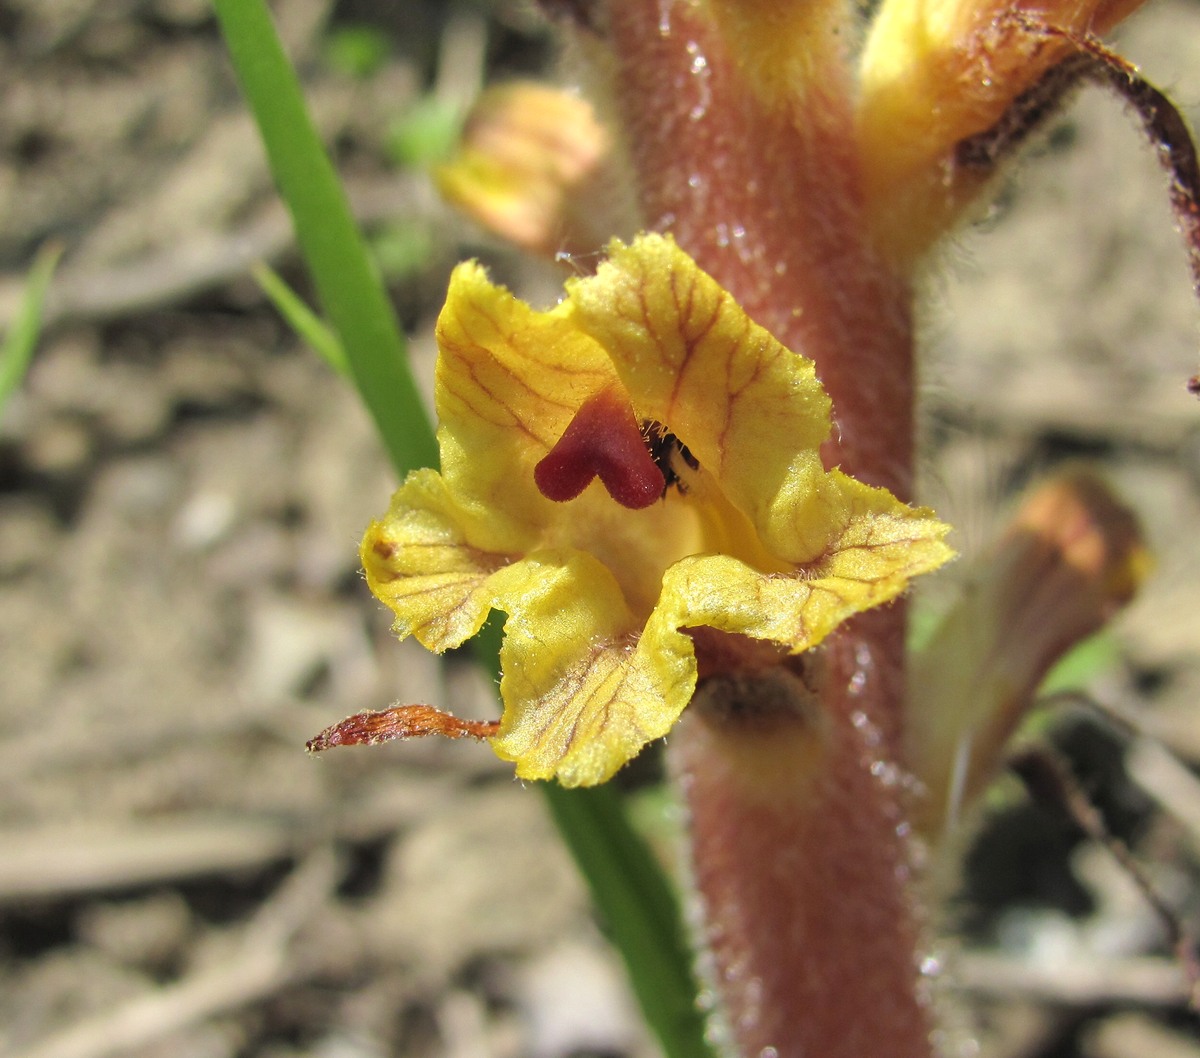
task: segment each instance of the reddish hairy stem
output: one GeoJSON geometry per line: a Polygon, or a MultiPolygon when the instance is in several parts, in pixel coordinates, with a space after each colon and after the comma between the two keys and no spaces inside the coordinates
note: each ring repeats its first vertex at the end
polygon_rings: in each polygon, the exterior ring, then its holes
{"type": "Polygon", "coordinates": [[[740,1055],[771,1058],[865,1058],[914,1058],[930,1054],[928,1019],[914,962],[918,937],[910,902],[905,820],[897,796],[903,773],[889,757],[886,737],[860,707],[881,690],[874,684],[884,675],[864,664],[858,694],[809,694],[784,668],[770,669],[736,679],[716,678],[703,686],[671,743],[672,762],[686,796],[692,823],[693,878],[701,898],[708,975],[723,997],[722,1025],[740,1055]]]}
{"type": "Polygon", "coordinates": [[[829,69],[811,77],[802,114],[765,106],[741,80],[713,29],[702,20],[696,5],[655,0],[612,0],[612,31],[619,68],[618,96],[648,228],[671,231],[683,248],[738,299],[743,308],[785,345],[813,359],[834,405],[835,429],[826,459],[865,481],[887,487],[905,500],[911,493],[913,440],[912,414],[911,293],[907,277],[893,275],[867,242],[849,105],[852,91],[835,53],[829,56],[829,69]]]}
{"type": "MultiPolygon", "coordinates": [[[[827,641],[822,684],[806,707],[771,709],[763,727],[737,711],[727,679],[706,683],[669,748],[690,809],[694,867],[712,973],[738,1054],[777,1058],[792,1056],[921,1058],[932,1052],[917,966],[918,927],[910,903],[903,785],[895,781],[904,680],[903,610],[899,606],[862,616],[827,641]]],[[[701,6],[661,0],[611,0],[611,38],[618,65],[617,95],[648,226],[666,230],[784,344],[812,358],[834,404],[835,428],[824,454],[828,463],[909,498],[913,463],[913,378],[910,287],[906,277],[893,275],[871,248],[863,215],[850,109],[852,93],[835,36],[793,104],[769,104],[746,84],[701,6]]]]}

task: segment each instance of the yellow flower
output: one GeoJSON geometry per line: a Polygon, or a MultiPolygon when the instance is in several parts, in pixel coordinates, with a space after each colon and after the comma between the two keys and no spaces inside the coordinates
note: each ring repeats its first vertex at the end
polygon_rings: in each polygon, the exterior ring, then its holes
{"type": "Polygon", "coordinates": [[[1006,0],[882,0],[871,22],[859,60],[858,135],[867,208],[883,249],[900,261],[911,263],[945,232],[995,174],[995,168],[1045,118],[1056,111],[1070,90],[1086,79],[1109,80],[1101,74],[1117,72],[1110,84],[1126,95],[1134,72],[1102,48],[1096,38],[1136,10],[1144,0],[1045,0],[1032,8],[1006,0]],[[957,154],[977,136],[994,137],[996,155],[963,158],[957,154]]]}
{"type": "Polygon", "coordinates": [[[456,647],[478,632],[493,608],[507,614],[501,653],[503,714],[499,727],[446,732],[488,736],[497,754],[516,763],[518,776],[585,786],[606,780],[645,745],[668,731],[692,697],[698,678],[696,646],[688,630],[702,627],[777,644],[783,655],[812,648],[850,615],[901,595],[913,575],[939,567],[952,553],[941,540],[948,528],[930,514],[822,465],[818,449],[830,431],[830,405],[809,360],[786,349],[755,323],[667,236],[644,235],[627,247],[616,241],[595,275],[568,282],[566,300],[548,312],[537,312],[491,282],[476,262],[457,267],[438,326],[437,406],[442,469],[413,472],[398,490],[385,517],[368,528],[361,553],[370,588],[395,614],[395,631],[439,652],[456,647]]]}
{"type": "Polygon", "coordinates": [[[599,122],[591,105],[579,96],[534,83],[516,82],[490,87],[479,97],[468,116],[456,155],[434,173],[442,195],[484,226],[524,249],[549,256],[561,251],[594,249],[625,220],[631,209],[621,196],[612,160],[612,136],[599,122]]]}

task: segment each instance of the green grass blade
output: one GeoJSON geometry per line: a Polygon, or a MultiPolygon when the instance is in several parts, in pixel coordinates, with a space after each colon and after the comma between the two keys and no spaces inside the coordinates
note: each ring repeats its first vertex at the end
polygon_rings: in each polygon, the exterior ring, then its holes
{"type": "Polygon", "coordinates": [[[337,336],[274,270],[264,263],[260,263],[251,268],[252,275],[279,313],[299,337],[304,341],[336,371],[343,376],[350,376],[350,370],[345,353],[337,336]]]}
{"type": "Polygon", "coordinates": [[[546,794],[550,810],[570,850],[584,874],[601,919],[622,957],[643,1013],[668,1058],[712,1058],[713,1053],[704,1039],[704,1020],[697,1003],[697,989],[691,970],[692,955],[683,930],[678,900],[641,837],[631,827],[618,793],[609,786],[570,790],[548,784],[546,794]]]}
{"type": "Polygon", "coordinates": [[[19,387],[26,374],[41,332],[42,308],[47,290],[63,250],[62,244],[48,243],[39,251],[30,270],[26,286],[11,328],[0,348],[0,413],[13,392],[19,387]]]}
{"type": "Polygon", "coordinates": [[[351,373],[399,473],[437,463],[437,450],[431,427],[407,363],[404,341],[385,291],[372,264],[338,178],[311,121],[295,74],[283,50],[263,0],[212,0],[236,72],[263,139],[272,173],[292,216],[297,237],[324,312],[341,341],[351,373]]]}
{"type": "MultiPolygon", "coordinates": [[[[676,893],[643,837],[633,828],[620,794],[611,786],[569,790],[554,783],[539,783],[562,838],[584,876],[595,905],[613,943],[621,955],[645,1020],[657,1037],[667,1058],[714,1058],[705,1036],[705,1021],[697,1002],[698,991],[692,969],[693,959],[676,893]]],[[[480,661],[498,679],[499,621],[492,621],[473,642],[480,661]]]]}

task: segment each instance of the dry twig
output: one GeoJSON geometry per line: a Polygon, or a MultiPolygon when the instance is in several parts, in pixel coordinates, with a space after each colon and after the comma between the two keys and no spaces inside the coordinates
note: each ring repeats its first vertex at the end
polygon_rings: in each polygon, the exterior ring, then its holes
{"type": "MultiPolygon", "coordinates": [[[[65,322],[100,322],[133,315],[178,302],[247,275],[251,266],[260,261],[277,262],[295,244],[291,223],[282,206],[275,202],[255,220],[236,232],[202,233],[186,244],[169,247],[130,264],[83,272],[65,267],[52,285],[44,308],[44,330],[65,322]]],[[[420,212],[414,204],[420,192],[414,180],[393,175],[372,180],[358,179],[347,184],[356,219],[368,226],[396,216],[412,217],[420,212]]],[[[9,329],[25,279],[21,277],[0,279],[0,334],[9,329]]]]}
{"type": "Polygon", "coordinates": [[[86,829],[42,827],[35,831],[0,834],[4,854],[0,861],[0,903],[21,899],[54,897],[138,886],[206,874],[217,874],[257,868],[284,858],[294,851],[297,842],[286,827],[264,821],[197,819],[174,819],[159,824],[129,823],[118,829],[90,826],[86,829]]]}
{"type": "Polygon", "coordinates": [[[1073,1006],[1090,1006],[1106,1003],[1131,1003],[1152,1006],[1184,1005],[1189,997],[1189,986],[1182,968],[1176,960],[1151,957],[1108,958],[1092,955],[1085,959],[1053,961],[1037,961],[987,951],[967,951],[953,959],[953,982],[956,989],[997,997],[1017,997],[1073,1006]]]}
{"type": "Polygon", "coordinates": [[[125,1053],[163,1039],[191,1025],[257,1001],[315,973],[318,967],[297,962],[289,953],[293,937],[329,897],[340,873],[333,852],[327,847],[314,852],[290,877],[243,930],[242,942],[232,957],[197,971],[173,985],[140,996],[111,1011],[92,1016],[29,1047],[7,1050],[0,1058],[104,1058],[125,1053]]]}

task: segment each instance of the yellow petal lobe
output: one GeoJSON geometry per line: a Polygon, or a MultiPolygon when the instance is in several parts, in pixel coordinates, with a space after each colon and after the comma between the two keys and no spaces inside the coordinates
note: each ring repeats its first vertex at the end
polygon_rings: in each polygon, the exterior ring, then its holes
{"type": "Polygon", "coordinates": [[[537,559],[523,564],[527,576],[519,599],[515,593],[499,604],[509,612],[501,655],[503,673],[501,691],[505,704],[500,733],[492,742],[499,756],[517,762],[517,776],[530,779],[556,778],[566,786],[591,785],[605,781],[650,741],[667,733],[690,699],[695,683],[695,661],[686,636],[665,643],[643,634],[623,606],[612,574],[587,556],[577,555],[558,567],[537,559]]]}
{"type": "Polygon", "coordinates": [[[512,561],[510,555],[485,551],[469,543],[461,524],[466,520],[452,499],[441,476],[429,469],[412,473],[393,497],[387,516],[369,525],[359,552],[370,590],[395,613],[394,631],[401,637],[412,635],[426,648],[439,652],[459,646],[480,631],[492,604],[491,576],[512,561]]]}

